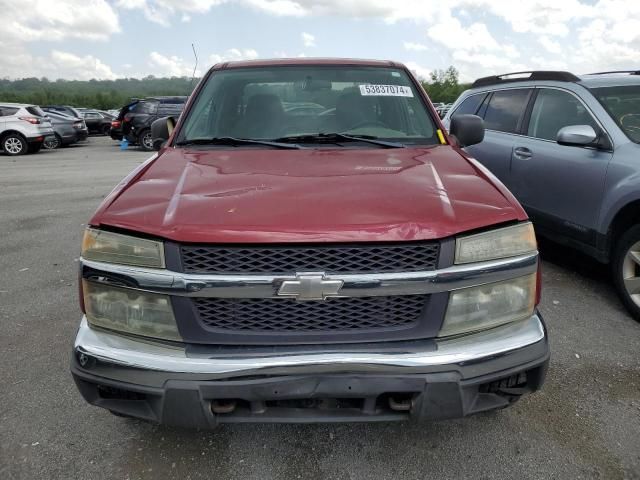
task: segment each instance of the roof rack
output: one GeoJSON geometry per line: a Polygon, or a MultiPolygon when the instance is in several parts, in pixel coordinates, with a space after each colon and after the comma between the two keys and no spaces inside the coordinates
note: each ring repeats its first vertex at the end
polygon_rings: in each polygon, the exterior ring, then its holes
{"type": "Polygon", "coordinates": [[[477,79],[471,86],[471,88],[500,84],[504,83],[525,81],[546,80],[573,82],[580,81],[580,78],[569,72],[563,71],[521,71],[492,76],[485,77],[477,79]],[[515,75],[528,75],[526,76],[520,76],[512,78],[508,78],[515,75]]]}
{"type": "Polygon", "coordinates": [[[596,75],[615,74],[625,74],[636,75],[640,75],[640,70],[617,70],[615,71],[609,71],[597,72],[586,74],[587,75],[596,75]]]}

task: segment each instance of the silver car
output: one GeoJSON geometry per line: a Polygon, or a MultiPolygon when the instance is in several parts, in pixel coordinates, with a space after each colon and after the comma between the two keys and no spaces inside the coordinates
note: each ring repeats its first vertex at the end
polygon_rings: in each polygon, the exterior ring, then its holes
{"type": "Polygon", "coordinates": [[[460,115],[476,115],[483,118],[486,130],[484,141],[465,149],[483,164],[509,188],[533,220],[537,233],[582,251],[598,260],[611,266],[614,283],[625,305],[634,318],[640,321],[640,161],[640,71],[608,72],[578,76],[567,72],[537,71],[480,78],[455,103],[444,119],[445,128],[453,127],[452,119],[460,115]]]}
{"type": "Polygon", "coordinates": [[[6,103],[0,103],[0,149],[7,155],[14,156],[29,153],[35,153],[40,150],[46,138],[54,136],[54,131],[50,120],[45,117],[45,113],[37,106],[28,104],[6,103]]]}
{"type": "Polygon", "coordinates": [[[88,132],[87,128],[83,120],[60,113],[54,112],[46,112],[46,116],[52,123],[55,134],[55,136],[47,138],[43,146],[48,149],[53,149],[73,144],[79,141],[87,140],[88,132]]]}

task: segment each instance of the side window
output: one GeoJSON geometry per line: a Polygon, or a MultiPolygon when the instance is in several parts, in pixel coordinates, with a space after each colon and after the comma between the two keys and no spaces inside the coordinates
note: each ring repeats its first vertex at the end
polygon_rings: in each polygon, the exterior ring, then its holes
{"type": "Polygon", "coordinates": [[[515,133],[518,128],[518,122],[525,110],[531,89],[511,89],[494,92],[489,102],[484,116],[485,128],[510,133],[515,133]]]}
{"type": "Polygon", "coordinates": [[[14,115],[18,112],[19,109],[14,107],[1,107],[0,105],[0,116],[4,117],[14,115]]]}
{"type": "Polygon", "coordinates": [[[135,112],[137,113],[150,114],[155,114],[157,110],[158,104],[157,102],[150,102],[145,101],[141,102],[138,102],[137,106],[135,108],[135,112]]]}
{"type": "Polygon", "coordinates": [[[547,88],[539,90],[532,111],[527,130],[527,135],[532,137],[555,141],[558,131],[565,126],[574,125],[591,125],[597,132],[598,126],[591,115],[577,98],[569,93],[561,90],[547,88]]]}
{"type": "Polygon", "coordinates": [[[466,114],[476,114],[479,107],[487,94],[483,93],[484,94],[478,94],[472,95],[463,100],[462,102],[451,115],[466,114]]]}

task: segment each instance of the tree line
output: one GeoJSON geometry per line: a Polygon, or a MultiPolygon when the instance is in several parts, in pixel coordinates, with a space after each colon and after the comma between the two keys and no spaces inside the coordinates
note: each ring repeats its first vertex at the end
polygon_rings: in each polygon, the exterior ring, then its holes
{"type": "MultiPolygon", "coordinates": [[[[58,79],[52,82],[46,78],[27,78],[16,80],[0,79],[0,100],[5,102],[26,103],[40,105],[59,104],[101,109],[105,110],[119,108],[124,105],[132,98],[140,98],[157,95],[190,95],[198,80],[182,77],[160,78],[148,76],[141,79],[127,78],[112,80],[91,80],[87,81],[58,79]]],[[[458,82],[458,71],[452,66],[445,70],[434,70],[428,79],[420,79],[433,102],[451,103],[469,86],[458,82]]]]}
{"type": "Polygon", "coordinates": [[[104,110],[123,107],[131,98],[139,98],[157,95],[189,95],[198,81],[185,77],[157,78],[152,75],[141,79],[127,78],[112,80],[91,80],[87,81],[58,79],[52,82],[46,78],[27,78],[16,80],[0,79],[0,100],[8,102],[23,103],[29,103],[39,105],[59,104],[100,109],[104,110]]]}

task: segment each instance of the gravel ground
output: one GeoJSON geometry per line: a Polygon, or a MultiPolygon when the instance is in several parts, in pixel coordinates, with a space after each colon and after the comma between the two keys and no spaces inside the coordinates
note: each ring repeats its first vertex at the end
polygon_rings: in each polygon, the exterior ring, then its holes
{"type": "Polygon", "coordinates": [[[68,366],[71,345],[80,316],[76,295],[77,260],[84,223],[117,181],[149,155],[134,149],[122,153],[111,139],[91,137],[88,144],[14,159],[0,155],[0,382],[0,479],[212,478],[265,479],[330,478],[342,479],[399,478],[477,479],[512,478],[600,478],[607,479],[640,478],[640,325],[628,316],[617,299],[604,268],[575,253],[550,244],[543,244],[544,295],[541,309],[549,327],[553,356],[547,381],[542,391],[525,399],[512,408],[465,419],[418,426],[407,424],[285,425],[228,425],[211,432],[186,431],[118,418],[101,409],[86,405],[73,385],[68,366]]]}

